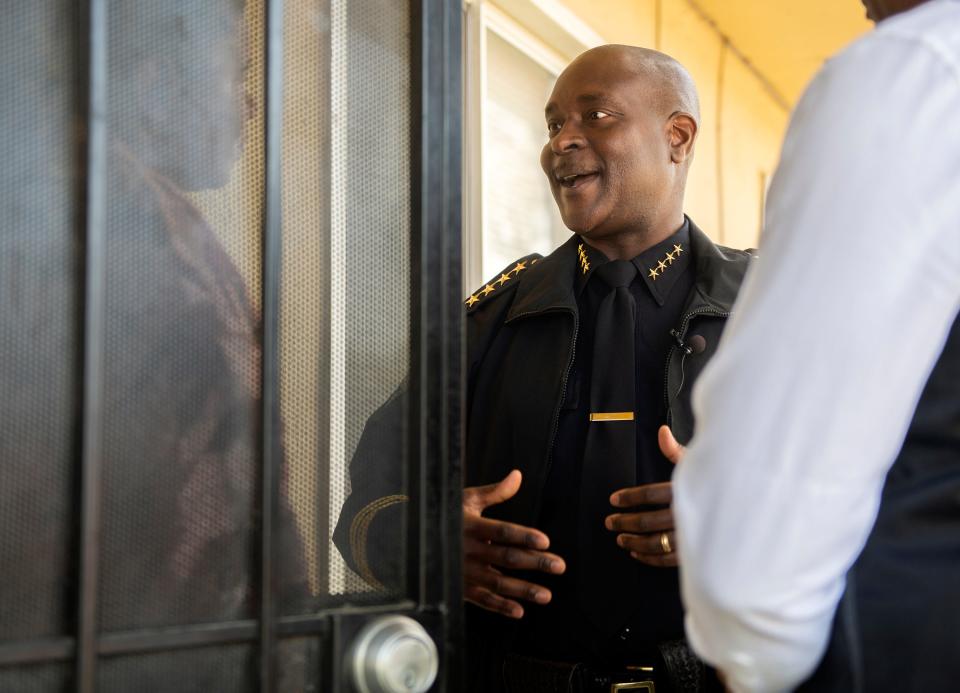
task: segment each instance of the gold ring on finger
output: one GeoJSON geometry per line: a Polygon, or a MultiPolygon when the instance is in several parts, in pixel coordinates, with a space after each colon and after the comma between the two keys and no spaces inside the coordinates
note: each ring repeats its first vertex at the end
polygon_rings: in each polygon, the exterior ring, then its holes
{"type": "Polygon", "coordinates": [[[673,548],[670,542],[669,537],[667,532],[662,532],[660,536],[660,543],[662,550],[664,554],[669,554],[673,552],[673,548]]]}

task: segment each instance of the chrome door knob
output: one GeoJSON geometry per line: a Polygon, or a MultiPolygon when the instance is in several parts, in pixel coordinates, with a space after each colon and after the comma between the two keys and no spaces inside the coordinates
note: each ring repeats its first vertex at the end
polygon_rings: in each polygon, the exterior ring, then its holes
{"type": "Polygon", "coordinates": [[[385,616],[377,619],[366,625],[356,637],[348,655],[348,670],[352,676],[354,686],[358,693],[426,693],[435,680],[438,672],[438,653],[432,638],[420,624],[407,616],[385,616]]]}

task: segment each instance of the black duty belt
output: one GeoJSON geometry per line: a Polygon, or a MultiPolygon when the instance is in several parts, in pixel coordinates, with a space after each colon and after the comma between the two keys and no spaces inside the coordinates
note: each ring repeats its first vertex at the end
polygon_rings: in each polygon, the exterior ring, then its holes
{"type": "Polygon", "coordinates": [[[587,663],[556,662],[508,654],[503,663],[504,682],[509,693],[618,693],[630,691],[638,693],[704,693],[714,688],[707,684],[707,669],[695,656],[684,641],[661,643],[658,647],[660,656],[656,662],[639,662],[633,665],[614,668],[593,666],[587,663]]]}

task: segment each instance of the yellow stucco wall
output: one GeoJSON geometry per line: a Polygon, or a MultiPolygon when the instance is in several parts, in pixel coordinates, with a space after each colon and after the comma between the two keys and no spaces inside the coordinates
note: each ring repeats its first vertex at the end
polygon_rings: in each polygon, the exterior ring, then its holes
{"type": "Polygon", "coordinates": [[[735,247],[756,246],[761,223],[762,192],[775,167],[789,111],[770,94],[762,81],[736,54],[735,49],[725,45],[721,34],[684,0],[659,0],[659,10],[657,0],[562,0],[564,4],[609,43],[625,43],[659,49],[678,59],[691,72],[701,94],[701,129],[687,190],[686,210],[699,226],[718,242],[735,247]]]}

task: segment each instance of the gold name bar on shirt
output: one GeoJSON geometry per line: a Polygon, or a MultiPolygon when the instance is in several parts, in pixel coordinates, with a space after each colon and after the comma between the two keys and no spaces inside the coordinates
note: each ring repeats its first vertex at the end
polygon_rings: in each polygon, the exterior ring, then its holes
{"type": "Polygon", "coordinates": [[[634,421],[634,412],[598,412],[589,414],[590,421],[634,421]]]}

